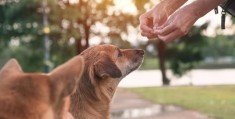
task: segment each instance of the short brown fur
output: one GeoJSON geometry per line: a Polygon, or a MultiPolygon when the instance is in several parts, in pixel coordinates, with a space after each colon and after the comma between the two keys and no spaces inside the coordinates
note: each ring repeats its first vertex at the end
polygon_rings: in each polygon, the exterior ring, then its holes
{"type": "Polygon", "coordinates": [[[66,110],[67,107],[68,109],[69,95],[74,92],[77,86],[84,69],[84,61],[82,57],[77,56],[73,58],[64,64],[60,66],[50,73],[48,74],[44,74],[24,73],[18,63],[15,59],[10,60],[2,69],[0,72],[0,119],[72,119],[72,116],[66,110]]]}
{"type": "Polygon", "coordinates": [[[79,55],[84,58],[85,62],[85,67],[83,75],[76,91],[71,97],[71,105],[70,110],[73,115],[76,119],[110,119],[109,113],[110,103],[117,87],[122,78],[123,78],[131,72],[136,69],[140,66],[143,60],[144,52],[143,50],[126,49],[120,49],[115,46],[111,45],[101,45],[89,48],[79,55]]]}

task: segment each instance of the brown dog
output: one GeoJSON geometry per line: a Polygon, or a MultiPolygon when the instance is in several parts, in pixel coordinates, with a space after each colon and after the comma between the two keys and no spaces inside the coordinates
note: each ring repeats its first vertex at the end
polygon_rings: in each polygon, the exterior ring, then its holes
{"type": "Polygon", "coordinates": [[[125,49],[120,49],[112,45],[100,45],[93,47],[89,48],[80,54],[85,60],[85,66],[84,73],[78,86],[78,88],[75,93],[71,97],[71,102],[70,111],[76,119],[109,119],[109,105],[117,87],[122,78],[123,78],[131,72],[136,69],[140,66],[143,60],[144,52],[143,50],[135,50],[131,49],[123,50],[125,49]]]}
{"type": "Polygon", "coordinates": [[[76,90],[79,81],[84,68],[84,62],[83,57],[77,56],[57,68],[49,74],[31,74],[23,73],[19,65],[16,60],[12,59],[4,66],[0,72],[0,119],[69,119],[74,118],[68,113],[69,105],[69,95],[76,90]]]}

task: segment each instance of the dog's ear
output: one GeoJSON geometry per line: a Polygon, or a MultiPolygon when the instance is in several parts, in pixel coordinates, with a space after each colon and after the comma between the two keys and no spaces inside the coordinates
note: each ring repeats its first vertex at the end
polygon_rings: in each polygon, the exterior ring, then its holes
{"type": "Polygon", "coordinates": [[[103,79],[110,77],[115,78],[119,78],[123,75],[122,74],[120,70],[116,65],[108,56],[105,56],[103,57],[95,63],[94,64],[94,69],[95,75],[103,79]]]}
{"type": "Polygon", "coordinates": [[[53,88],[57,94],[54,95],[65,97],[72,94],[75,91],[78,84],[78,82],[79,82],[84,70],[84,61],[83,57],[79,56],[77,56],[73,58],[60,66],[52,71],[52,72],[48,74],[52,82],[53,88]]]}
{"type": "Polygon", "coordinates": [[[15,59],[10,59],[3,67],[0,72],[0,79],[5,78],[7,78],[7,76],[12,76],[14,74],[19,73],[23,73],[22,69],[19,64],[17,60],[15,59]]]}

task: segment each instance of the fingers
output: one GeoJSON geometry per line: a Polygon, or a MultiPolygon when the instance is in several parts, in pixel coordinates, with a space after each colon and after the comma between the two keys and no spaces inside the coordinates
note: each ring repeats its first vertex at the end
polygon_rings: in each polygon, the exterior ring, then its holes
{"type": "Polygon", "coordinates": [[[148,16],[149,18],[148,13],[147,13],[145,14],[144,14],[139,17],[140,25],[140,30],[142,30],[144,32],[151,32],[152,31],[152,27],[150,23],[151,21],[150,17],[149,19],[148,16]]]}
{"type": "Polygon", "coordinates": [[[153,22],[154,26],[153,28],[155,28],[159,27],[160,23],[159,23],[161,18],[159,17],[161,16],[156,16],[153,18],[153,22]]]}
{"type": "Polygon", "coordinates": [[[150,18],[148,18],[148,14],[144,14],[142,15],[141,15],[139,19],[140,21],[140,25],[141,35],[149,38],[155,38],[158,36],[153,33],[152,19],[150,18]]]}
{"type": "Polygon", "coordinates": [[[141,35],[149,38],[156,38],[157,36],[157,35],[153,33],[153,29],[147,26],[143,25],[140,26],[141,31],[141,35]]]}
{"type": "Polygon", "coordinates": [[[159,36],[156,34],[154,34],[146,32],[141,32],[141,35],[147,37],[148,39],[157,38],[159,36]]]}
{"type": "MultiPolygon", "coordinates": [[[[185,25],[180,25],[183,23],[176,21],[178,20],[171,19],[170,18],[167,22],[160,26],[154,29],[154,34],[158,34],[158,38],[160,38],[160,39],[165,41],[168,42],[180,37],[186,35],[188,32],[188,25],[184,24],[185,25]]],[[[173,16],[172,18],[174,18],[173,16]]]]}
{"type": "Polygon", "coordinates": [[[166,23],[160,27],[156,28],[154,31],[155,34],[164,35],[170,34],[172,32],[176,30],[178,28],[173,24],[172,23],[170,24],[166,23]]]}
{"type": "Polygon", "coordinates": [[[160,39],[166,42],[169,42],[183,36],[187,34],[188,32],[188,31],[180,29],[175,28],[173,31],[173,29],[169,29],[169,31],[165,31],[163,34],[159,34],[158,37],[160,39]]]}
{"type": "Polygon", "coordinates": [[[141,24],[140,27],[141,32],[152,33],[153,33],[153,29],[150,27],[144,24],[141,24]]]}
{"type": "Polygon", "coordinates": [[[157,15],[153,17],[153,22],[154,26],[153,29],[155,29],[160,26],[164,24],[166,22],[167,18],[167,16],[157,15]]]}
{"type": "Polygon", "coordinates": [[[171,34],[163,35],[158,35],[158,38],[166,42],[169,42],[179,37],[180,37],[180,35],[178,31],[176,30],[170,33],[171,34]]]}

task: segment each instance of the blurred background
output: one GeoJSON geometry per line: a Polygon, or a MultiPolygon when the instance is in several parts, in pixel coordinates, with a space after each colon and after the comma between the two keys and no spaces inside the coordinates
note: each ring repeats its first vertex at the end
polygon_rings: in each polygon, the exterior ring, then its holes
{"type": "MultiPolygon", "coordinates": [[[[16,58],[20,63],[25,72],[48,72],[57,66],[91,46],[106,43],[116,45],[121,48],[140,48],[146,50],[145,60],[141,68],[137,71],[126,77],[121,83],[119,87],[130,93],[136,93],[142,98],[157,104],[164,105],[175,105],[187,109],[195,110],[212,118],[221,119],[232,119],[235,115],[235,97],[234,95],[235,87],[232,86],[235,84],[235,27],[234,25],[235,19],[228,14],[226,16],[226,30],[220,30],[220,20],[221,14],[216,14],[212,11],[202,18],[198,20],[187,35],[170,43],[165,43],[159,40],[155,39],[150,40],[141,36],[139,32],[139,16],[151,8],[160,1],[157,0],[0,0],[0,68],[5,62],[11,58],[16,58]]],[[[115,108],[118,116],[112,118],[132,118],[127,116],[121,117],[122,113],[115,108]]],[[[145,116],[141,118],[147,119],[145,116]]]]}

